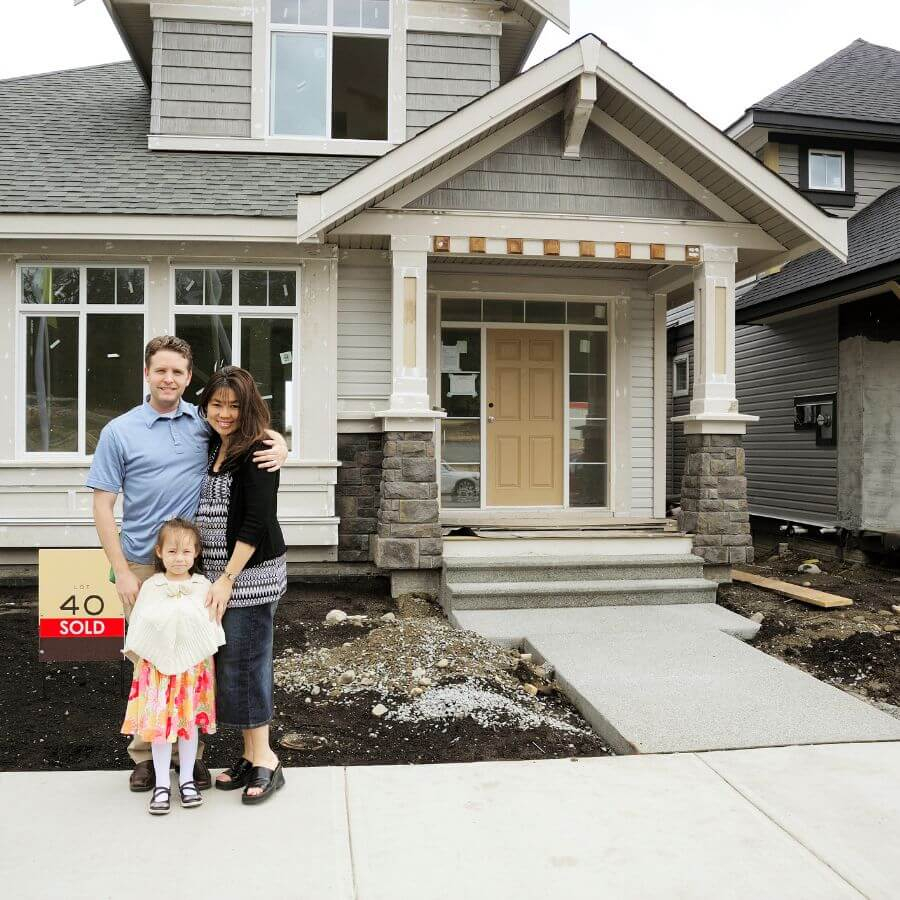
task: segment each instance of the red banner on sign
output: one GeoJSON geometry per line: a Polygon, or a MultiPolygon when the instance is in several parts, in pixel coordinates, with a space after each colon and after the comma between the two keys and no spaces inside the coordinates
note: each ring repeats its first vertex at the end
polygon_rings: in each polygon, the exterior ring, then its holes
{"type": "Polygon", "coordinates": [[[125,622],[123,618],[80,618],[70,617],[59,619],[41,618],[40,623],[39,634],[40,638],[120,638],[125,636],[125,622]]]}

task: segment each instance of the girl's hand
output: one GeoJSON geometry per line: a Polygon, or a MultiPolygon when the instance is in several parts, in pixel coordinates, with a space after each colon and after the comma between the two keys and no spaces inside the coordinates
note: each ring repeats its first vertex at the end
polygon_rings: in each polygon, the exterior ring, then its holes
{"type": "Polygon", "coordinates": [[[206,600],[206,605],[209,609],[210,621],[215,621],[220,624],[232,593],[232,580],[222,574],[211,587],[206,600]]]}

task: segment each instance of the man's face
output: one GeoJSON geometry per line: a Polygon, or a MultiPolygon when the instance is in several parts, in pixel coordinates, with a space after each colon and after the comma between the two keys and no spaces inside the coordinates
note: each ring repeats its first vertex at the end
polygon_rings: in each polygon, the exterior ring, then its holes
{"type": "Polygon", "coordinates": [[[148,383],[152,402],[163,408],[175,408],[191,380],[191,371],[188,367],[187,359],[179,353],[169,350],[159,350],[151,357],[150,364],[144,371],[145,378],[148,383]]]}

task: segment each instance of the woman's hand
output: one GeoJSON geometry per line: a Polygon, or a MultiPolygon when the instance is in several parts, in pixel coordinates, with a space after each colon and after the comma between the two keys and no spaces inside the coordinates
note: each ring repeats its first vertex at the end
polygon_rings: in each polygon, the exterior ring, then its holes
{"type": "Polygon", "coordinates": [[[215,621],[220,624],[229,602],[232,592],[232,581],[226,576],[222,574],[211,587],[208,593],[206,601],[206,605],[209,609],[210,621],[215,621]]]}
{"type": "Polygon", "coordinates": [[[253,460],[260,469],[275,472],[282,467],[288,456],[288,449],[285,439],[280,433],[267,429],[266,433],[268,437],[262,441],[270,449],[257,451],[253,454],[253,460]]]}

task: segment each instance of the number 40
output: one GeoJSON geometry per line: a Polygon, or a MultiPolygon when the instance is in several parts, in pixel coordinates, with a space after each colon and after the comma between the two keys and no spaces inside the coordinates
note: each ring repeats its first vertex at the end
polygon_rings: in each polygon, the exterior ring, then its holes
{"type": "MultiPolygon", "coordinates": [[[[104,606],[104,601],[99,595],[87,595],[84,600],[84,611],[89,615],[95,616],[102,613],[104,606]]],[[[79,609],[75,594],[73,594],[61,604],[60,609],[68,611],[73,615],[78,615],[79,609]]]]}

